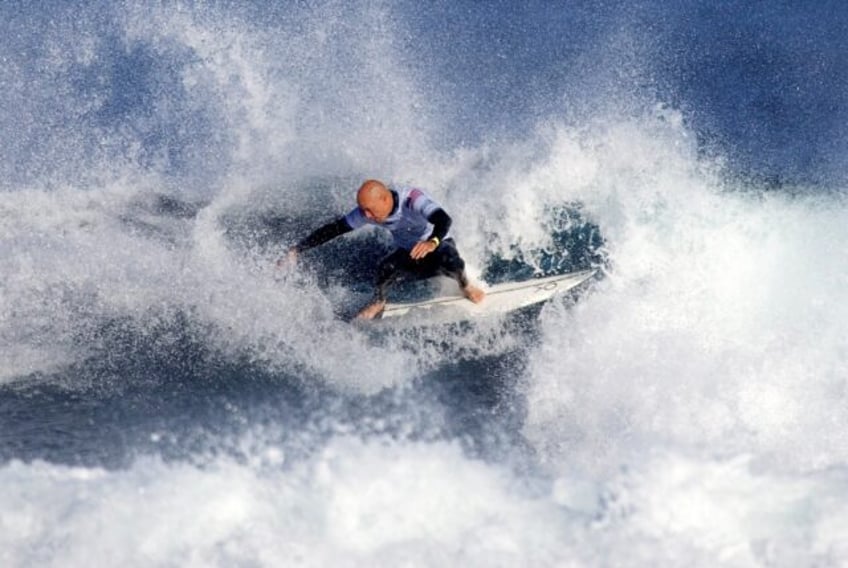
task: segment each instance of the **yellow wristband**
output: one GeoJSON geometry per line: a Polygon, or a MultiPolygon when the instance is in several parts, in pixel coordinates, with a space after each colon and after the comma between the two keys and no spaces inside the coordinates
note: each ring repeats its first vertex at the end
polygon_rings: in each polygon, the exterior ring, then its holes
{"type": "Polygon", "coordinates": [[[440,244],[440,239],[437,237],[433,237],[429,239],[429,241],[434,243],[437,249],[440,244]]]}

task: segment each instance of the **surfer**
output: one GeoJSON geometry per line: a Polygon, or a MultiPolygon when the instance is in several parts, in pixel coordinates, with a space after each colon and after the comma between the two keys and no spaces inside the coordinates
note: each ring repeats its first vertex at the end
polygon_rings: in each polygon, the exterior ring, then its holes
{"type": "Polygon", "coordinates": [[[466,275],[464,263],[449,232],[452,220],[440,205],[421,189],[408,187],[391,188],[376,180],[366,180],[357,192],[357,206],[345,215],[317,229],[289,249],[287,255],[276,262],[278,266],[296,262],[299,253],[366,225],[378,225],[391,232],[396,250],[381,260],[378,266],[375,299],[357,314],[357,318],[372,319],[381,313],[386,304],[386,289],[407,273],[419,278],[426,278],[441,274],[455,279],[466,297],[475,304],[483,301],[486,292],[470,283],[466,275]]]}

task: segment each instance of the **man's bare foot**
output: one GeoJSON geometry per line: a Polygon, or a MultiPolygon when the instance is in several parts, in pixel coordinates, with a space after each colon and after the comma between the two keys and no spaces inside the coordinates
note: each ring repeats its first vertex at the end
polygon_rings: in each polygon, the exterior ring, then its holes
{"type": "Polygon", "coordinates": [[[484,290],[469,283],[463,290],[464,296],[474,303],[478,303],[482,302],[486,295],[484,290]]]}
{"type": "Polygon", "coordinates": [[[386,304],[386,301],[377,301],[365,307],[356,315],[356,319],[364,319],[368,320],[373,319],[382,312],[386,304]]]}

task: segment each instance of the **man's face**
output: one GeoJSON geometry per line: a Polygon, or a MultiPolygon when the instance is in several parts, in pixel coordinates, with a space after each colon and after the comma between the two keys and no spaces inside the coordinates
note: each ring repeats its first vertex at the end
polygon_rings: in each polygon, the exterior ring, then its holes
{"type": "Polygon", "coordinates": [[[391,194],[387,191],[373,196],[369,195],[361,197],[358,201],[358,205],[360,209],[367,218],[380,224],[384,223],[391,213],[392,205],[391,194]]]}

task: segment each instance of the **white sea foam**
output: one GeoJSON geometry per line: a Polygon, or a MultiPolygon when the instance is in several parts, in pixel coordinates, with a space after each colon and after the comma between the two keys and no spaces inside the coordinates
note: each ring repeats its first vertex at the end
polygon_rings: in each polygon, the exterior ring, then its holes
{"type": "MultiPolygon", "coordinates": [[[[138,167],[146,158],[144,142],[122,128],[118,133],[103,132],[82,121],[65,125],[69,137],[113,149],[110,135],[122,136],[123,155],[68,160],[61,165],[87,174],[68,179],[98,179],[82,187],[48,177],[4,194],[0,206],[0,234],[7,265],[0,316],[0,335],[10,346],[2,355],[3,380],[54,370],[57,362],[83,360],[98,344],[97,327],[111,318],[131,318],[141,334],[179,313],[212,330],[207,341],[228,352],[256,352],[272,366],[298,366],[342,387],[371,392],[410,376],[409,358],[381,347],[379,351],[369,346],[366,336],[335,320],[329,299],[306,277],[275,271],[270,258],[229,239],[221,217],[234,209],[272,207],[293,217],[310,178],[360,172],[389,175],[411,156],[424,156],[427,137],[415,102],[418,96],[392,60],[391,36],[367,33],[328,4],[278,29],[260,28],[235,14],[219,20],[202,11],[134,9],[130,3],[120,11],[118,41],[130,54],[155,52],[181,80],[180,84],[161,83],[177,92],[152,92],[146,104],[161,102],[164,119],[174,99],[187,100],[185,121],[198,115],[216,123],[217,140],[191,140],[192,151],[222,180],[191,171],[177,198],[198,204],[196,218],[174,218],[155,212],[156,195],[175,182],[161,172],[168,164],[138,167]],[[350,361],[357,361],[355,375],[350,372],[350,361]]],[[[73,83],[75,69],[107,65],[116,54],[88,25],[43,32],[58,46],[44,62],[60,82],[73,83]]],[[[336,187],[323,198],[332,209],[351,205],[354,187],[336,187]]],[[[105,112],[108,100],[81,100],[75,114],[105,112]]],[[[356,17],[390,26],[388,11],[377,10],[356,17]]],[[[333,305],[357,302],[339,291],[333,305]]]]}
{"type": "Polygon", "coordinates": [[[230,566],[235,565],[392,566],[409,561],[419,566],[609,565],[778,566],[837,565],[848,555],[845,541],[848,518],[848,477],[843,469],[796,479],[754,470],[747,459],[706,461],[667,454],[649,454],[642,463],[613,477],[607,484],[589,483],[573,474],[530,483],[497,466],[469,459],[453,444],[366,442],[339,437],[308,462],[281,469],[276,451],[263,450],[248,464],[218,459],[203,466],[164,463],[157,459],[139,459],[129,470],[113,471],[13,462],[0,468],[0,480],[7,489],[0,493],[0,553],[4,566],[230,566]]]}
{"type": "MultiPolygon", "coordinates": [[[[532,358],[528,391],[530,412],[526,433],[542,447],[555,448],[546,457],[572,463],[576,460],[588,466],[628,462],[631,454],[662,441],[719,454],[751,452],[776,466],[805,469],[846,463],[848,446],[839,432],[848,428],[845,399],[848,364],[844,326],[848,313],[842,300],[848,269],[848,253],[840,244],[848,238],[845,203],[838,198],[745,192],[704,173],[669,130],[664,138],[629,129],[614,129],[577,157],[577,179],[583,179],[587,159],[605,164],[578,192],[605,237],[611,263],[605,281],[572,311],[551,306],[543,315],[543,337],[532,358]]],[[[552,152],[535,174],[564,170],[563,193],[573,194],[571,176],[566,175],[572,156],[552,152]]]]}

